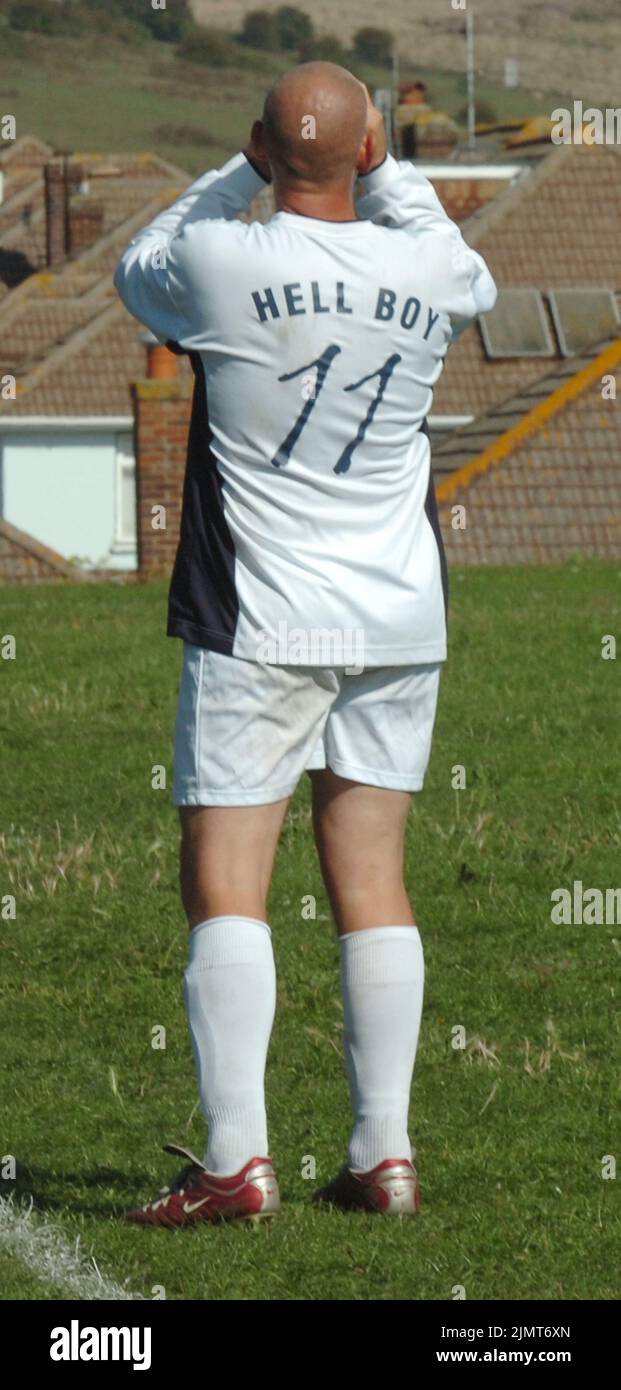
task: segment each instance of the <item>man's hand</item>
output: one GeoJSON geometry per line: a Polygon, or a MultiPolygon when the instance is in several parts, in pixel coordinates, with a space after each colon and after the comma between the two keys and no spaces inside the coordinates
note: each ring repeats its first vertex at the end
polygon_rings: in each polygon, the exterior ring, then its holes
{"type": "Polygon", "coordinates": [[[257,171],[267,182],[271,183],[271,171],[264,152],[262,137],[262,125],[261,121],[254,121],[252,128],[250,138],[242,152],[257,171]]]}
{"type": "Polygon", "coordinates": [[[369,142],[368,151],[371,161],[367,168],[359,169],[359,175],[363,177],[371,172],[384,162],[387,154],[387,139],[383,115],[381,111],[374,105],[366,84],[361,83],[367,102],[367,138],[369,142]]]}

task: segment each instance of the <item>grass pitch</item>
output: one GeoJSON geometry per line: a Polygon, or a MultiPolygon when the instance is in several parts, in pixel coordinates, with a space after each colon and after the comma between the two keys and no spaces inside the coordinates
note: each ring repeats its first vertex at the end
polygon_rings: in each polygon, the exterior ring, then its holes
{"type": "Polygon", "coordinates": [[[618,1299],[619,1181],[602,1178],[604,1155],[619,1158],[619,977],[621,926],[554,926],[549,894],[579,878],[586,887],[619,887],[621,835],[618,757],[620,694],[619,661],[601,660],[602,636],[619,631],[619,565],[577,561],[562,568],[453,572],[450,649],[427,788],[415,801],[409,829],[407,875],[425,945],[427,989],[410,1119],[424,1191],[421,1216],[411,1223],[312,1210],[309,1196],[343,1161],[350,1117],[343,1063],[337,948],[311,838],[308,787],[300,784],[283,835],[270,898],[280,996],[267,1076],[271,1139],[285,1211],[270,1229],[222,1228],[170,1235],[124,1227],[123,1210],[151,1196],[176,1168],[159,1146],[172,1137],[201,1151],[203,1137],[180,987],[187,946],[177,887],[177,821],[168,790],[152,790],[152,767],[172,768],[172,736],[181,646],[164,639],[165,586],[45,587],[0,590],[0,633],[16,636],[16,660],[0,660],[1,817],[0,824],[0,1169],[15,1155],[18,1178],[0,1181],[19,1213],[31,1206],[31,1245],[17,1248],[0,1228],[1,1297],[58,1299],[67,1293],[63,1262],[43,1272],[39,1246],[51,1222],[59,1239],[136,1297],[203,1300],[451,1300],[462,1285],[468,1299],[618,1299]],[[302,919],[302,898],[316,896],[316,920],[302,919]],[[454,791],[451,770],[466,768],[466,790],[454,791]],[[166,1028],[166,1048],[153,1049],[154,1029],[166,1028]],[[460,1024],[466,1031],[465,1049],[451,1045],[460,1024]],[[16,917],[6,917],[6,894],[16,898],[16,917]]]}

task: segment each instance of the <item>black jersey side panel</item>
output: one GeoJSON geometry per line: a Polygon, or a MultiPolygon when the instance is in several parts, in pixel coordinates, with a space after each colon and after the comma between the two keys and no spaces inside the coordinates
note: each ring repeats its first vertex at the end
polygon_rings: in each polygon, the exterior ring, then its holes
{"type": "Polygon", "coordinates": [[[239,606],[235,583],[235,550],[225,517],[221,479],[211,447],[212,434],[209,427],[207,393],[202,361],[199,353],[190,353],[195,379],[183,496],[180,538],[169,591],[167,634],[225,655],[232,655],[239,606]]]}

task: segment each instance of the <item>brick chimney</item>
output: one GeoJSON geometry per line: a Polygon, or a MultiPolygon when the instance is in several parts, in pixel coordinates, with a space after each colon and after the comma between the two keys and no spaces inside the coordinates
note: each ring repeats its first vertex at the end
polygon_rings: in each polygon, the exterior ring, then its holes
{"type": "Polygon", "coordinates": [[[78,193],[74,198],[70,199],[68,209],[68,252],[70,256],[78,256],[96,242],[102,234],[104,223],[104,205],[78,193]]]}
{"type": "MultiPolygon", "coordinates": [[[[151,376],[132,385],[136,469],[138,568],[141,575],[170,574],[175,557],[179,536],[183,487],[193,388],[192,380],[166,379],[151,376]],[[165,528],[161,527],[162,514],[160,508],[165,508],[165,528]]],[[[170,357],[175,357],[166,349],[160,349],[170,357]]]]}
{"type": "Polygon", "coordinates": [[[138,335],[138,340],[146,347],[147,363],[146,377],[150,380],[170,381],[175,379],[177,375],[177,356],[157,340],[150,330],[146,330],[138,335]]]}
{"type": "Polygon", "coordinates": [[[68,256],[70,248],[69,227],[69,201],[71,194],[77,190],[83,182],[84,175],[81,166],[65,154],[52,158],[44,167],[45,202],[46,216],[46,262],[48,267],[52,269],[62,264],[68,256]]]}

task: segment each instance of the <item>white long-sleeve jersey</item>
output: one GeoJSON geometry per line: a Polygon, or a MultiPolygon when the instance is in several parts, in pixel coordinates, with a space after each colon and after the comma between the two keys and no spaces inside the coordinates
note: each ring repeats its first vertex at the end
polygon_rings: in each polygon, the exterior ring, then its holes
{"type": "Polygon", "coordinates": [[[400,164],[391,157],[357,185],[357,220],[335,222],[279,211],[265,225],[237,220],[264,183],[242,153],[198,180],[129,244],[114,279],[125,306],[159,338],[191,352],[196,381],[179,546],[170,592],[168,634],[235,657],[288,664],[292,656],[282,634],[308,634],[302,664],[336,664],[312,638],[317,633],[356,634],[367,667],[443,661],[447,655],[442,555],[425,422],[451,337],[478,313],[491,309],[497,292],[487,267],[445,213],[429,181],[410,164],[400,164]]]}

